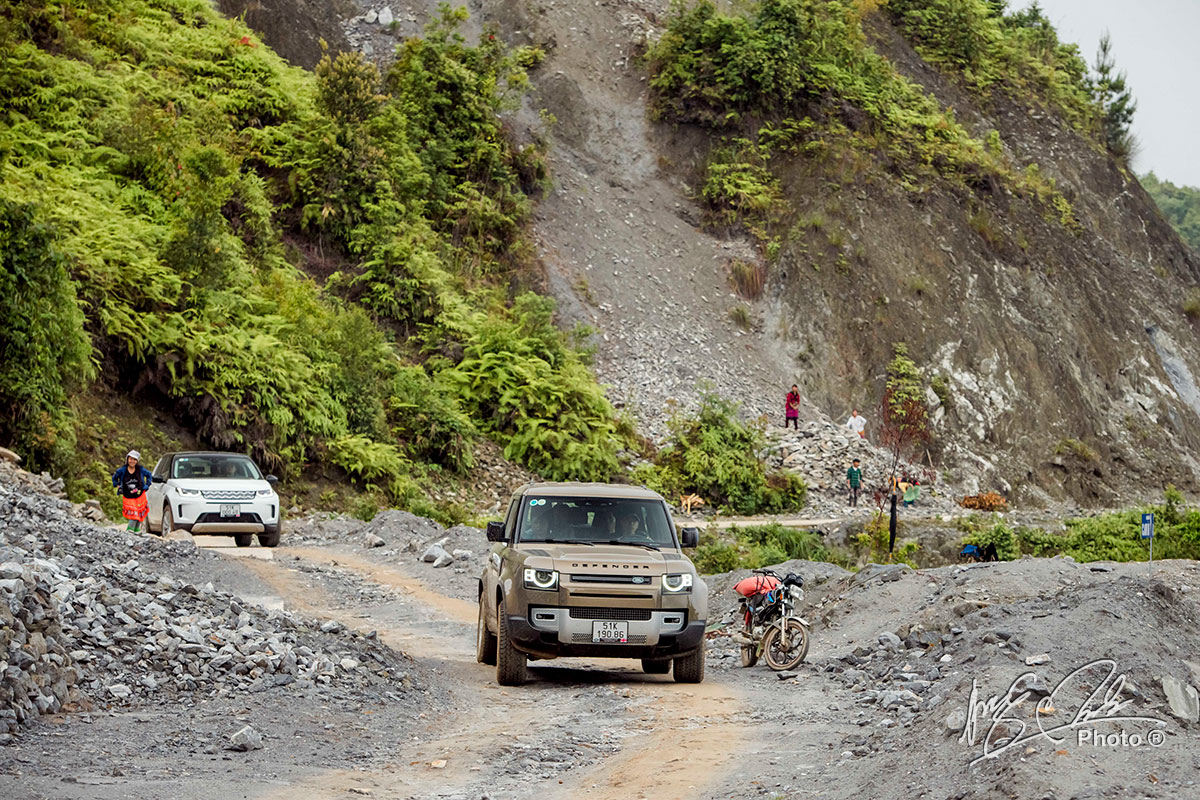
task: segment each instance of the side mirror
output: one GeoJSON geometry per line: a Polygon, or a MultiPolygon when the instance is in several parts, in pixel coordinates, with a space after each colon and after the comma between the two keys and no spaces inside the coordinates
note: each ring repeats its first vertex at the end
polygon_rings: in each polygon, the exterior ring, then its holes
{"type": "Polygon", "coordinates": [[[506,541],[504,526],[506,525],[501,521],[488,521],[486,531],[487,540],[491,542],[502,542],[506,541]]]}
{"type": "Polygon", "coordinates": [[[267,475],[265,480],[274,487],[279,481],[279,477],[272,475],[267,475]]]}
{"type": "Polygon", "coordinates": [[[685,527],[680,530],[682,547],[687,548],[693,548],[698,547],[700,534],[699,529],[695,527],[685,527]]]}

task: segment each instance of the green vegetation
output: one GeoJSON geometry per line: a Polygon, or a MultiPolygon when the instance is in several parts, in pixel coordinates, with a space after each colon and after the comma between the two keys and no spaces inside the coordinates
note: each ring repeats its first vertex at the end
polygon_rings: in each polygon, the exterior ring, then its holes
{"type": "Polygon", "coordinates": [[[1072,438],[1063,438],[1056,446],[1054,452],[1057,455],[1072,455],[1085,462],[1094,462],[1099,461],[1099,456],[1095,449],[1086,443],[1078,439],[1072,438]]]}
{"type": "Polygon", "coordinates": [[[1117,72],[1112,54],[1112,41],[1107,31],[1101,38],[1094,66],[1095,75],[1089,82],[1089,87],[1101,113],[1101,122],[1104,139],[1110,152],[1126,162],[1133,156],[1139,146],[1131,130],[1133,116],[1136,110],[1136,103],[1126,83],[1126,76],[1123,71],[1117,72]]]}
{"type": "Polygon", "coordinates": [[[77,303],[75,288],[69,277],[65,256],[55,248],[52,230],[37,221],[32,206],[6,198],[0,199],[0,355],[0,404],[8,411],[0,416],[0,440],[27,443],[37,451],[62,459],[74,443],[73,419],[66,409],[66,395],[95,371],[89,359],[90,349],[77,303]]]}
{"type": "Polygon", "coordinates": [[[671,499],[694,492],[714,507],[738,514],[778,513],[802,508],[806,501],[806,486],[800,477],[787,473],[768,473],[759,455],[764,443],[764,432],[761,424],[747,424],[738,419],[736,406],[708,391],[702,393],[698,412],[673,416],[669,424],[671,435],[668,443],[658,454],[653,464],[643,464],[634,470],[633,479],[671,499]]]}
{"type": "MultiPolygon", "coordinates": [[[[882,155],[900,184],[914,192],[935,179],[970,188],[1004,185],[1045,208],[1048,214],[1073,230],[1075,223],[1069,204],[1041,172],[1015,169],[1005,158],[996,136],[990,145],[970,136],[954,118],[869,45],[861,20],[876,4],[831,0],[762,0],[745,7],[745,13],[722,13],[711,0],[700,0],[692,7],[676,0],[665,34],[647,52],[653,111],[660,119],[701,125],[726,136],[725,145],[716,149],[706,171],[701,193],[719,224],[743,223],[766,245],[776,241],[771,229],[787,213],[771,168],[778,155],[844,159],[854,173],[882,155]]],[[[1076,57],[1070,68],[1047,66],[1040,72],[1082,117],[1094,110],[1082,80],[1087,67],[1076,57]]],[[[900,16],[925,4],[901,2],[900,16]]],[[[977,0],[945,0],[951,5],[977,0]]],[[[1050,61],[1065,56],[1056,49],[1050,61]]]]}
{"type": "Polygon", "coordinates": [[[1014,98],[1035,98],[1054,107],[1083,130],[1090,125],[1094,116],[1094,106],[1087,79],[1087,66],[1076,45],[1060,42],[1051,23],[1036,3],[1022,10],[1006,14],[1006,3],[989,0],[890,0],[886,7],[889,14],[926,60],[961,75],[970,87],[984,93],[1000,88],[1014,98]]]}
{"type": "Polygon", "coordinates": [[[751,330],[753,322],[749,308],[747,306],[739,304],[729,309],[729,319],[736,325],[743,330],[747,331],[751,330]]]}
{"type": "Polygon", "coordinates": [[[1107,560],[1124,562],[1147,560],[1149,551],[1148,542],[1141,539],[1141,514],[1148,512],[1155,513],[1155,558],[1200,559],[1200,510],[1187,507],[1181,493],[1171,485],[1167,487],[1162,504],[1083,518],[1067,520],[1063,533],[1051,533],[1035,528],[1013,528],[998,518],[969,517],[962,525],[969,534],[962,540],[964,544],[996,544],[998,555],[1003,559],[1013,559],[1025,554],[1037,557],[1068,555],[1080,562],[1107,560]]]}
{"type": "Polygon", "coordinates": [[[1151,172],[1141,178],[1141,182],[1167,220],[1189,246],[1200,252],[1200,189],[1175,185],[1168,181],[1158,179],[1155,173],[1151,172]]]}
{"type": "Polygon", "coordinates": [[[720,534],[706,533],[692,560],[702,574],[714,574],[740,569],[753,569],[768,566],[795,559],[836,563],[844,567],[849,566],[850,559],[846,554],[827,548],[817,533],[783,526],[777,523],[743,527],[735,526],[720,534]]]}
{"type": "Polygon", "coordinates": [[[889,551],[890,533],[890,519],[881,510],[871,516],[864,528],[855,538],[855,550],[859,558],[869,563],[904,563],[917,568],[915,558],[920,546],[916,541],[901,541],[901,528],[903,523],[898,522],[896,547],[889,551]]]}
{"type": "Polygon", "coordinates": [[[411,506],[422,501],[414,483],[426,469],[463,470],[472,464],[472,443],[482,434],[495,438],[511,456],[550,477],[609,477],[626,436],[587,367],[587,353],[553,327],[550,301],[515,290],[532,256],[522,228],[546,176],[540,143],[517,147],[506,134],[502,114],[517,105],[539,51],[508,48],[491,34],[469,47],[456,30],[466,13],[444,6],[423,37],[405,42],[394,65],[383,76],[359,54],[325,55],[313,75],[287,66],[238,21],[221,18],[205,0],[0,1],[0,96],[7,114],[0,132],[0,291],[3,403],[21,411],[0,421],[0,433],[38,468],[64,466],[61,444],[73,436],[69,396],[89,383],[103,364],[102,383],[128,392],[136,383],[162,399],[207,445],[252,453],[269,470],[295,475],[308,464],[330,464],[411,506]]]}

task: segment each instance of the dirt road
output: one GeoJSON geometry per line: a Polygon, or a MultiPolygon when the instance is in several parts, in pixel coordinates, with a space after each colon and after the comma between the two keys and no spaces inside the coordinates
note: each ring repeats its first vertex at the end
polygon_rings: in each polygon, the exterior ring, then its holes
{"type": "Polygon", "coordinates": [[[575,798],[700,797],[740,759],[749,732],[738,714],[744,692],[719,679],[695,686],[676,685],[668,677],[644,675],[635,663],[573,659],[532,666],[530,683],[519,689],[501,689],[494,681],[494,672],[474,659],[475,605],[441,595],[397,569],[348,552],[298,548],[279,551],[273,561],[247,561],[246,566],[293,608],[339,620],[348,626],[374,629],[385,642],[405,651],[453,685],[453,709],[414,733],[416,741],[393,765],[367,772],[329,771],[261,797],[285,800],[298,789],[307,795],[333,796],[351,785],[380,797],[527,796],[575,798]],[[392,590],[397,600],[373,609],[348,607],[309,574],[295,569],[296,562],[325,565],[392,590]]]}

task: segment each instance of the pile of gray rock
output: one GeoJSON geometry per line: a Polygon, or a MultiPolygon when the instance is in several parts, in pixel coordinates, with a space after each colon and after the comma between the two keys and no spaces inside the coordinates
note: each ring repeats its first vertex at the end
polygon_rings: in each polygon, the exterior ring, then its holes
{"type": "Polygon", "coordinates": [[[260,691],[291,684],[318,690],[374,687],[383,691],[409,691],[410,661],[373,638],[352,633],[333,620],[321,624],[280,611],[266,611],[207,584],[200,586],[146,569],[139,560],[184,560],[201,556],[190,542],[169,542],[93,526],[74,517],[70,502],[31,492],[0,474],[0,743],[9,742],[15,730],[38,715],[65,709],[128,705],[147,699],[191,693],[214,694],[237,690],[260,691]]]}

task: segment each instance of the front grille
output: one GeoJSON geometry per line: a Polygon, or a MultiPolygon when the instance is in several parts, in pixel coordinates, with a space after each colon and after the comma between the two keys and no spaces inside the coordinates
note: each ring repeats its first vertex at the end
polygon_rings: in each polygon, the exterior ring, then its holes
{"type": "Polygon", "coordinates": [[[648,585],[652,582],[652,576],[644,575],[629,575],[621,574],[607,575],[585,574],[573,574],[569,576],[574,583],[598,583],[621,584],[648,585]]]}
{"type": "Polygon", "coordinates": [[[254,523],[263,524],[261,517],[255,513],[243,513],[238,516],[230,517],[223,517],[218,513],[202,513],[196,518],[195,523],[254,523]]]}
{"type": "Polygon", "coordinates": [[[256,493],[254,490],[202,490],[202,496],[208,500],[231,501],[245,501],[254,500],[256,493]]]}
{"type": "MultiPolygon", "coordinates": [[[[593,643],[593,638],[591,634],[587,633],[574,633],[572,636],[572,643],[593,643]]],[[[648,636],[640,634],[632,634],[627,637],[627,641],[624,644],[646,644],[648,636]]],[[[618,642],[608,642],[604,644],[623,644],[618,642]]]]}
{"type": "Polygon", "coordinates": [[[646,621],[651,619],[652,613],[651,609],[631,608],[585,607],[570,607],[569,616],[574,619],[613,620],[646,621]]]}

